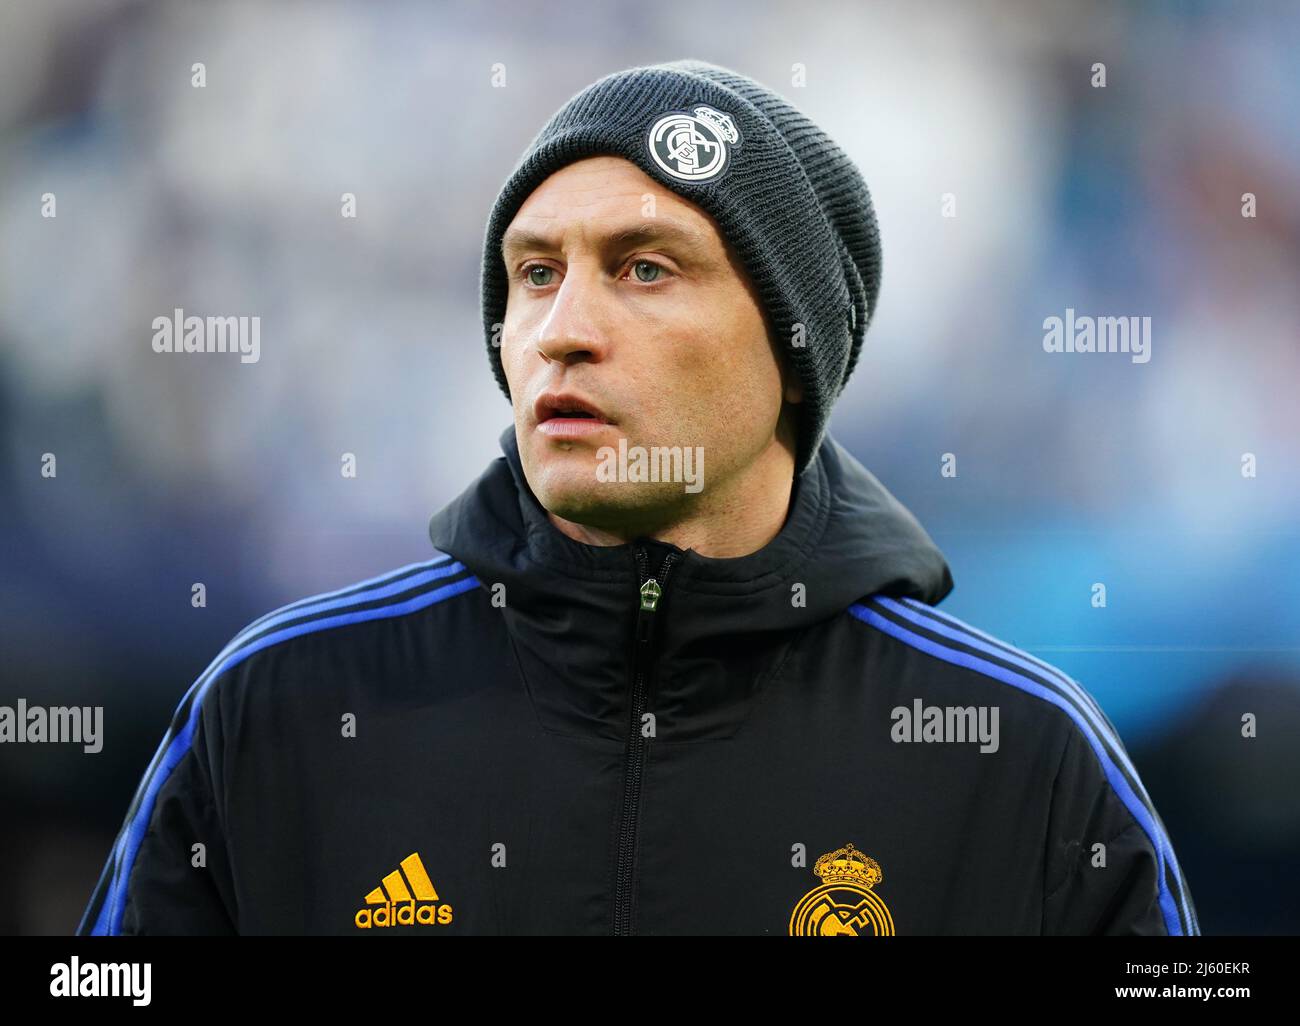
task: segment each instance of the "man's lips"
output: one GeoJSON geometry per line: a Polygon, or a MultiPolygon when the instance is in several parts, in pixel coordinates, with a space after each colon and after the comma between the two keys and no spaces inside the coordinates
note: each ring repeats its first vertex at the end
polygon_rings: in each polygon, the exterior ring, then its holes
{"type": "Polygon", "coordinates": [[[595,403],[576,393],[559,393],[547,392],[538,397],[534,407],[534,412],[538,431],[552,438],[567,439],[581,438],[612,426],[612,422],[595,403]]]}

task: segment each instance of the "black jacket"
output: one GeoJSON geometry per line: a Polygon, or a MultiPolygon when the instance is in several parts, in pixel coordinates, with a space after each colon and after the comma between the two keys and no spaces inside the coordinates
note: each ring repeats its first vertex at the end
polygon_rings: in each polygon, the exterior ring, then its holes
{"type": "Polygon", "coordinates": [[[744,558],[715,559],[653,541],[598,548],[574,542],[553,527],[524,480],[512,426],[501,437],[505,454],[430,523],[436,559],[269,613],[236,636],[187,693],[139,789],[78,932],[294,934],[1196,934],[1195,912],[1166,833],[1111,724],[1088,694],[1065,674],[932,608],[953,586],[944,558],[907,511],[831,437],[796,484],[789,519],[772,543],[744,558]]]}

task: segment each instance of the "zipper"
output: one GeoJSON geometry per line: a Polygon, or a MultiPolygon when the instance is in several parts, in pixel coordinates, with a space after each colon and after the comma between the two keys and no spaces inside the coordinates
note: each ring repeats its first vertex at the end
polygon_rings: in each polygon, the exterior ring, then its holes
{"type": "Polygon", "coordinates": [[[657,573],[649,572],[647,546],[639,543],[634,550],[638,571],[637,615],[634,648],[630,729],[625,756],[623,798],[619,827],[615,879],[612,931],[614,935],[629,935],[634,931],[633,913],[635,856],[642,779],[649,740],[642,735],[642,718],[646,710],[649,672],[653,658],[658,610],[670,571],[682,553],[674,549],[667,552],[657,573]]]}

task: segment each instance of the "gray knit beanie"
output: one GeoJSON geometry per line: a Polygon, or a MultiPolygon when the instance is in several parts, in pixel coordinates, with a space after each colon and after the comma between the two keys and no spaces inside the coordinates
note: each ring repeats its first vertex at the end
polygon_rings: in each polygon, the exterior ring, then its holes
{"type": "Polygon", "coordinates": [[[481,278],[482,311],[490,359],[501,390],[510,395],[498,348],[500,326],[504,321],[508,284],[501,248],[503,234],[526,199],[549,175],[567,164],[596,155],[619,155],[712,216],[746,268],[766,309],[777,343],[799,377],[803,389],[796,474],[803,471],[819,448],[832,407],[852,372],[876,304],[881,272],[879,233],[869,192],[856,166],[828,136],[785,99],[740,73],[696,59],[626,69],[598,80],[567,101],[530,144],[499,194],[488,220],[481,278]]]}

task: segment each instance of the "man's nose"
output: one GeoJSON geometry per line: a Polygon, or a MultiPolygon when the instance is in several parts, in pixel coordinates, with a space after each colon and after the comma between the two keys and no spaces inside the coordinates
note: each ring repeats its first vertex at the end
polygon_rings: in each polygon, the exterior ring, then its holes
{"type": "Polygon", "coordinates": [[[566,365],[581,362],[596,362],[606,354],[605,325],[602,308],[605,301],[598,273],[592,270],[579,270],[571,267],[556,293],[537,337],[537,348],[546,362],[558,361],[566,365]]]}

